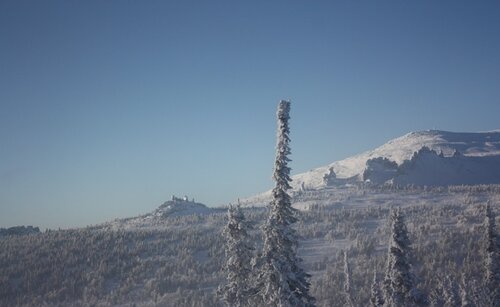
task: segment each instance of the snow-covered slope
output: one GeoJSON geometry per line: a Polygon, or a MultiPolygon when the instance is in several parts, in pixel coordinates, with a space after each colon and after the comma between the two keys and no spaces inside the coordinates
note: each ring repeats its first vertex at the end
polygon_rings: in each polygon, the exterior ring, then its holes
{"type": "Polygon", "coordinates": [[[195,214],[205,214],[210,213],[211,209],[203,204],[188,200],[184,199],[175,199],[168,201],[164,203],[152,213],[153,216],[160,217],[171,217],[188,215],[195,214]]]}
{"type": "MultiPolygon", "coordinates": [[[[462,133],[432,130],[417,132],[413,132],[392,140],[373,150],[321,167],[312,170],[292,177],[292,186],[295,191],[316,189],[320,189],[330,186],[338,186],[350,183],[368,181],[379,184],[387,183],[404,184],[429,185],[481,184],[492,183],[500,183],[500,130],[487,132],[467,133],[462,133]],[[425,147],[430,150],[420,150],[425,147]]],[[[269,191],[246,200],[251,202],[267,199],[270,195],[269,191]]]]}
{"type": "Polygon", "coordinates": [[[446,157],[424,147],[419,152],[415,154],[411,160],[406,160],[403,164],[399,166],[395,175],[391,180],[392,183],[403,185],[409,184],[434,186],[487,184],[495,184],[500,182],[500,155],[490,155],[476,156],[478,155],[465,156],[458,153],[451,157],[446,157]]]}
{"type": "MultiPolygon", "coordinates": [[[[462,163],[474,162],[471,168],[481,165],[483,161],[488,161],[489,167],[493,156],[500,157],[500,131],[469,133],[461,133],[433,130],[413,132],[392,140],[373,150],[315,169],[311,171],[293,176],[293,189],[314,189],[346,182],[363,180],[363,174],[367,167],[367,162],[372,159],[379,158],[385,158],[401,166],[403,162],[412,158],[414,154],[425,146],[446,158],[451,157],[457,152],[466,157],[476,157],[476,159],[464,159],[455,162],[457,167],[462,163]]],[[[475,180],[469,183],[487,183],[491,181],[500,183],[500,172],[492,179],[488,171],[486,182],[482,180],[481,176],[474,176],[475,180]]],[[[458,180],[452,180],[448,183],[441,180],[440,184],[452,184],[458,180]]],[[[425,184],[425,178],[419,178],[421,184],[425,184]]],[[[448,161],[446,159],[442,159],[436,163],[448,161]]],[[[410,179],[405,183],[412,183],[410,179]]]]}
{"type": "Polygon", "coordinates": [[[156,228],[166,226],[165,219],[172,217],[177,217],[191,215],[201,215],[213,213],[219,211],[220,209],[210,208],[203,204],[192,201],[185,199],[173,197],[171,200],[165,202],[152,212],[140,216],[122,219],[118,219],[101,225],[105,228],[125,228],[129,229],[134,228],[155,227],[156,228]]]}

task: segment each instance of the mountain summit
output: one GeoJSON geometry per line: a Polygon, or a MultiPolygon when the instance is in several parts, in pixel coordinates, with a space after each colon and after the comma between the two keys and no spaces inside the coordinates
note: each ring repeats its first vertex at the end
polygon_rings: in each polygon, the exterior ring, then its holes
{"type": "Polygon", "coordinates": [[[413,132],[392,140],[373,150],[339,161],[330,164],[292,177],[294,190],[320,189],[325,187],[358,182],[370,182],[378,184],[387,184],[444,185],[500,183],[500,130],[487,132],[463,133],[434,130],[413,132]]]}
{"type": "Polygon", "coordinates": [[[185,195],[183,198],[179,198],[173,195],[171,200],[164,203],[152,213],[153,216],[160,217],[172,217],[188,215],[195,214],[206,214],[212,211],[209,208],[203,204],[195,202],[194,199],[190,200],[185,195]]]}

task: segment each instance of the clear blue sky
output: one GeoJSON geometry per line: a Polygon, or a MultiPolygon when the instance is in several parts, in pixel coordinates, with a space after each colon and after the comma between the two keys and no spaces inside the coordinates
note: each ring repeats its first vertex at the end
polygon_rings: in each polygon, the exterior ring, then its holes
{"type": "Polygon", "coordinates": [[[49,228],[82,226],[149,212],[172,196],[185,194],[209,205],[225,204],[239,197],[249,196],[270,189],[275,145],[275,111],[278,99],[292,99],[291,139],[293,173],[299,173],[368,150],[407,132],[432,128],[456,131],[482,131],[500,128],[500,1],[36,1],[2,0],[0,8],[0,227],[31,224],[49,228]]]}

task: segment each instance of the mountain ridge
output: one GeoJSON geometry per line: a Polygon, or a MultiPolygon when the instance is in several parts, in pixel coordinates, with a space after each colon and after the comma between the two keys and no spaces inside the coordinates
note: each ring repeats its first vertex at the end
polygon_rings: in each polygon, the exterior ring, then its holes
{"type": "MultiPolygon", "coordinates": [[[[292,176],[292,191],[324,189],[329,186],[334,186],[367,182],[378,184],[453,185],[460,184],[493,184],[500,183],[500,129],[482,132],[453,132],[441,130],[428,130],[412,132],[393,139],[374,149],[292,176]],[[440,180],[435,180],[435,174],[441,175],[440,180]],[[414,163],[410,168],[410,160],[414,163]],[[421,151],[424,147],[429,150],[421,151]],[[420,166],[418,170],[415,165],[420,166]],[[473,179],[468,180],[467,176],[473,179]]],[[[243,200],[247,202],[270,197],[270,190],[243,200]]]]}

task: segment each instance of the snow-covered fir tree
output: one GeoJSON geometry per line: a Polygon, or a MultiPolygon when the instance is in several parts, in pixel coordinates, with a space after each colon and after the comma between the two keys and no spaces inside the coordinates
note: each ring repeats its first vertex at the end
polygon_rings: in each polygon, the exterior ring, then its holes
{"type": "Polygon", "coordinates": [[[431,291],[428,298],[430,306],[451,307],[459,306],[461,301],[459,297],[459,290],[456,282],[448,275],[437,279],[437,284],[431,291]]]}
{"type": "Polygon", "coordinates": [[[428,296],[429,306],[434,307],[443,307],[444,303],[443,289],[442,289],[441,285],[438,285],[431,290],[428,296]]]}
{"type": "Polygon", "coordinates": [[[377,273],[378,272],[374,271],[373,279],[371,287],[370,306],[375,307],[380,307],[384,305],[384,300],[382,296],[377,278],[377,273]]]}
{"type": "Polygon", "coordinates": [[[301,259],[297,255],[298,238],[296,230],[291,227],[297,220],[297,213],[291,204],[291,198],[287,191],[291,188],[290,170],[288,166],[290,150],[289,143],[289,120],[290,102],[282,100],[279,104],[277,112],[278,126],[276,156],[273,177],[275,185],[272,191],[272,198],[268,210],[268,217],[262,228],[264,237],[264,244],[262,252],[261,267],[259,277],[260,284],[259,289],[263,302],[267,306],[314,306],[315,300],[310,294],[310,284],[308,280],[310,276],[300,266],[301,259]]]}
{"type": "Polygon", "coordinates": [[[460,302],[459,297],[457,291],[457,285],[455,281],[449,276],[446,276],[442,282],[443,296],[444,306],[447,307],[453,307],[458,306],[460,302]]]}
{"type": "Polygon", "coordinates": [[[411,266],[409,261],[410,243],[406,226],[403,215],[400,209],[393,209],[390,214],[391,232],[388,251],[386,273],[384,281],[384,294],[385,306],[415,306],[420,299],[415,284],[415,279],[411,270],[411,266]]]}
{"type": "Polygon", "coordinates": [[[254,249],[249,240],[248,232],[250,227],[239,205],[230,205],[228,211],[228,222],[224,228],[222,233],[225,239],[225,251],[226,261],[223,267],[227,277],[227,283],[219,287],[218,294],[228,306],[233,306],[238,307],[248,305],[249,298],[252,293],[252,284],[251,279],[252,273],[251,268],[252,254],[254,249]]]}
{"type": "Polygon", "coordinates": [[[488,203],[485,208],[486,217],[484,223],[485,235],[484,242],[485,246],[484,250],[485,254],[484,267],[485,274],[484,277],[484,281],[491,305],[496,307],[500,305],[500,267],[498,235],[496,231],[495,215],[491,209],[490,205],[488,203]]]}
{"type": "Polygon", "coordinates": [[[476,307],[491,306],[489,295],[489,291],[485,288],[483,280],[479,280],[475,278],[462,273],[460,281],[460,285],[459,289],[460,293],[460,306],[476,307]]]}
{"type": "Polygon", "coordinates": [[[354,307],[353,299],[352,299],[351,278],[351,270],[349,265],[347,251],[344,251],[343,255],[344,257],[344,289],[343,287],[345,300],[345,305],[349,307],[354,307]]]}
{"type": "Polygon", "coordinates": [[[461,307],[472,307],[473,305],[471,302],[470,293],[468,292],[470,292],[467,285],[466,279],[464,274],[462,274],[461,277],[460,284],[459,288],[460,294],[461,307]]]}

